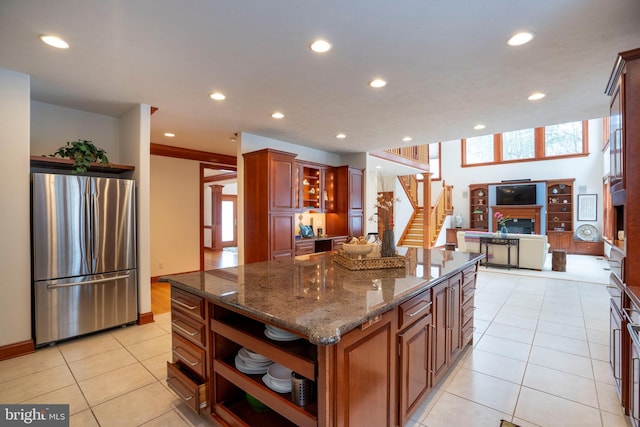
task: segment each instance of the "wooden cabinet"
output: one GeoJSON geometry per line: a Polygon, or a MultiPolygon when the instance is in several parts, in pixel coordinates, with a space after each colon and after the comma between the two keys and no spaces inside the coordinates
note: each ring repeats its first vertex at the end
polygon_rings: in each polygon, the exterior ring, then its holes
{"type": "Polygon", "coordinates": [[[582,241],[576,240],[574,243],[574,253],[579,254],[587,255],[600,256],[604,255],[604,242],[600,241],[582,241]]]}
{"type": "Polygon", "coordinates": [[[326,232],[330,235],[344,235],[360,237],[364,235],[364,180],[363,171],[349,166],[343,166],[334,168],[327,172],[326,182],[328,187],[327,192],[327,203],[326,232]]]}
{"type": "Polygon", "coordinates": [[[392,312],[388,312],[367,327],[354,330],[344,336],[336,346],[337,363],[335,372],[336,386],[335,399],[337,426],[386,426],[395,425],[396,407],[396,380],[395,325],[392,312]]]}
{"type": "Polygon", "coordinates": [[[207,407],[207,384],[208,380],[207,357],[207,346],[205,302],[203,298],[172,287],[171,293],[172,357],[172,362],[167,362],[167,384],[187,406],[197,413],[202,409],[207,407]]]}
{"type": "Polygon", "coordinates": [[[400,306],[398,312],[398,326],[400,330],[398,337],[399,356],[398,377],[399,425],[403,426],[408,422],[410,417],[417,408],[422,399],[431,389],[431,338],[432,334],[431,293],[428,289],[400,306]]]}
{"type": "Polygon", "coordinates": [[[297,208],[301,210],[313,210],[317,212],[324,212],[326,209],[325,205],[328,200],[328,192],[326,189],[326,166],[315,164],[301,162],[297,162],[297,171],[298,175],[297,180],[297,208]]]}
{"type": "Polygon", "coordinates": [[[295,190],[296,167],[294,154],[266,149],[244,154],[244,200],[245,204],[244,227],[245,240],[244,244],[245,252],[245,263],[249,263],[269,260],[285,257],[290,257],[294,255],[295,211],[298,205],[295,190]]]}
{"type": "Polygon", "coordinates": [[[470,229],[488,230],[489,220],[489,198],[488,185],[484,184],[474,184],[469,186],[470,224],[470,229]]]}
{"type": "Polygon", "coordinates": [[[572,252],[574,239],[573,234],[574,230],[573,225],[573,195],[574,179],[558,180],[547,181],[546,186],[546,201],[547,205],[546,220],[546,228],[551,250],[558,249],[563,249],[572,252]]]}
{"type": "Polygon", "coordinates": [[[433,360],[432,364],[433,370],[433,385],[437,384],[442,378],[447,371],[449,365],[457,356],[463,346],[460,319],[461,274],[458,274],[447,281],[441,283],[432,288],[433,311],[433,352],[432,356],[433,360]]]}

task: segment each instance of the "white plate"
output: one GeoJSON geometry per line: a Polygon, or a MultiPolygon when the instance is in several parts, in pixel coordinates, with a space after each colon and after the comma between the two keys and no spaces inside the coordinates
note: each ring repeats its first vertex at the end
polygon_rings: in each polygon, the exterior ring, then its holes
{"type": "Polygon", "coordinates": [[[268,370],[268,366],[254,367],[248,365],[241,359],[236,355],[235,362],[236,369],[246,374],[266,374],[267,370],[268,370]]]}
{"type": "Polygon", "coordinates": [[[270,330],[266,329],[265,329],[264,333],[267,337],[276,341],[293,341],[298,339],[301,337],[295,336],[288,336],[284,337],[279,335],[274,335],[270,330]]]}
{"type": "Polygon", "coordinates": [[[239,353],[248,358],[260,362],[262,361],[267,362],[271,362],[268,358],[258,353],[256,353],[244,347],[239,351],[239,353]]]}
{"type": "Polygon", "coordinates": [[[265,327],[273,333],[273,335],[286,336],[294,336],[298,336],[294,334],[285,330],[281,329],[271,325],[266,324],[265,327]]]}
{"type": "Polygon", "coordinates": [[[280,364],[275,363],[268,367],[267,373],[272,379],[286,383],[291,383],[291,376],[292,370],[280,364]]]}
{"type": "Polygon", "coordinates": [[[268,374],[265,374],[262,378],[262,379],[266,386],[275,391],[279,393],[286,393],[291,392],[291,386],[290,382],[288,387],[283,386],[273,382],[268,374]]]}
{"type": "Polygon", "coordinates": [[[261,359],[257,359],[253,358],[246,352],[244,348],[238,352],[238,356],[246,365],[253,366],[261,366],[270,365],[274,362],[264,357],[261,359]]]}

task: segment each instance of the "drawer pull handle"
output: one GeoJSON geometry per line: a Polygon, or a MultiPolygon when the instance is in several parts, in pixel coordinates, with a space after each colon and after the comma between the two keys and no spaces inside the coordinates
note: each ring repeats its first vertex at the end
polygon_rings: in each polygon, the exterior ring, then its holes
{"type": "Polygon", "coordinates": [[[183,327],[179,325],[178,325],[177,321],[172,321],[172,325],[177,329],[182,332],[192,337],[201,334],[198,332],[194,332],[190,331],[183,327]]]}
{"type": "Polygon", "coordinates": [[[192,361],[187,357],[179,351],[180,347],[172,347],[172,352],[182,360],[189,364],[191,366],[195,366],[199,364],[201,362],[197,361],[192,361]]]}
{"type": "MultiPolygon", "coordinates": [[[[173,390],[179,397],[185,401],[187,401],[192,400],[194,396],[188,396],[188,397],[182,394],[177,388],[173,388],[173,390]]],[[[169,377],[168,376],[167,381],[169,381],[175,378],[176,377],[169,377]]]]}
{"type": "Polygon", "coordinates": [[[429,308],[432,304],[432,302],[429,302],[428,304],[415,311],[414,312],[405,314],[405,315],[409,317],[413,317],[420,313],[421,312],[429,308]]]}
{"type": "Polygon", "coordinates": [[[190,310],[194,310],[198,308],[198,306],[195,306],[189,305],[181,301],[180,302],[177,298],[173,298],[172,296],[171,301],[174,302],[180,306],[186,308],[190,310]]]}

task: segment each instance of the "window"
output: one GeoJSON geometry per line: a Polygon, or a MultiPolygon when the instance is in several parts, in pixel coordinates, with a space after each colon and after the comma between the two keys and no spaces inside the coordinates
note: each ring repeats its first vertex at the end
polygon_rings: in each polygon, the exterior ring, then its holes
{"type": "Polygon", "coordinates": [[[474,164],[489,163],[494,161],[494,139],[492,134],[483,136],[467,138],[464,144],[466,156],[465,164],[474,164]]]}
{"type": "Polygon", "coordinates": [[[462,167],[529,161],[547,160],[568,157],[585,156],[589,154],[588,139],[588,121],[574,122],[532,129],[525,129],[497,134],[461,139],[462,167]]]}
{"type": "Polygon", "coordinates": [[[502,133],[502,160],[506,161],[510,160],[525,159],[530,159],[535,157],[535,133],[533,128],[527,129],[502,133]]]}
{"type": "Polygon", "coordinates": [[[545,127],[545,157],[577,154],[582,153],[583,149],[583,143],[582,145],[583,135],[582,122],[573,122],[569,123],[555,125],[545,127]]]}
{"type": "Polygon", "coordinates": [[[441,165],[440,152],[441,144],[440,142],[436,144],[428,144],[428,162],[430,167],[431,177],[432,181],[441,179],[441,165]]]}

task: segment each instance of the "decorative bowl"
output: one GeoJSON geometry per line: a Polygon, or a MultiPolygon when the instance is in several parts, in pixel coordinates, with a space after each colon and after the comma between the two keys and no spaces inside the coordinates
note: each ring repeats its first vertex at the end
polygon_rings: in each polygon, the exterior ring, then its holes
{"type": "Polygon", "coordinates": [[[341,246],[346,253],[356,255],[365,255],[373,250],[374,245],[373,243],[359,244],[355,244],[345,243],[341,246]]]}
{"type": "Polygon", "coordinates": [[[251,395],[247,393],[245,393],[247,402],[248,402],[251,407],[255,410],[259,412],[263,412],[268,410],[269,408],[257,399],[251,395]]]}

